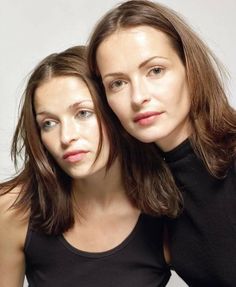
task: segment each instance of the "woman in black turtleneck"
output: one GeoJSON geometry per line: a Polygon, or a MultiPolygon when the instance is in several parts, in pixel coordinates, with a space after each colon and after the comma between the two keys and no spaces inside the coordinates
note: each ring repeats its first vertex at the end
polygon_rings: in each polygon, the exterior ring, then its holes
{"type": "Polygon", "coordinates": [[[171,258],[171,265],[189,286],[236,286],[236,178],[235,174],[236,134],[236,112],[229,104],[219,76],[222,72],[217,61],[208,48],[182,19],[176,13],[164,6],[147,1],[127,1],[106,14],[97,25],[90,39],[88,55],[89,66],[95,77],[105,90],[106,100],[127,131],[133,136],[145,143],[154,142],[160,150],[159,154],[170,169],[177,185],[182,194],[184,206],[183,211],[177,219],[167,219],[171,258]]]}
{"type": "Polygon", "coordinates": [[[219,179],[210,174],[201,158],[197,156],[193,149],[189,140],[185,140],[184,142],[172,150],[165,153],[165,158],[183,195],[184,205],[183,213],[176,219],[172,220],[168,220],[168,224],[170,244],[170,249],[172,256],[172,260],[171,264],[177,273],[191,286],[235,286],[236,282],[236,197],[236,168],[233,162],[229,167],[227,174],[224,178],[219,179]]]}

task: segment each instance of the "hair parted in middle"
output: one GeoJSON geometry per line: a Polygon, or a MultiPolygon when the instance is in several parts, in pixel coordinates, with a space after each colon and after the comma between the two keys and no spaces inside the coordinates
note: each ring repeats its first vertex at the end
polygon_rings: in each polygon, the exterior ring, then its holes
{"type": "Polygon", "coordinates": [[[189,115],[193,131],[190,140],[192,145],[195,150],[203,160],[212,175],[219,177],[225,176],[229,166],[236,155],[236,114],[234,109],[230,105],[224,90],[224,81],[226,78],[226,71],[206,45],[183,19],[173,10],[163,5],[146,0],[130,0],[118,5],[112,9],[100,19],[92,33],[90,39],[88,46],[88,61],[90,70],[93,76],[103,89],[96,58],[99,45],[111,35],[120,29],[128,29],[134,27],[143,25],[152,27],[166,34],[170,41],[170,43],[185,67],[191,104],[190,113],[189,115]]]}
{"type": "Polygon", "coordinates": [[[71,187],[71,178],[62,170],[43,145],[40,136],[40,131],[37,125],[34,107],[34,97],[36,89],[41,85],[55,77],[72,76],[82,79],[86,84],[93,100],[100,130],[100,142],[97,155],[102,148],[102,128],[107,133],[110,146],[110,152],[107,164],[107,170],[118,156],[121,164],[121,173],[125,189],[130,200],[143,212],[157,216],[164,215],[173,217],[178,214],[181,203],[181,198],[172,178],[168,171],[156,155],[156,146],[152,144],[143,144],[129,136],[115,116],[108,105],[102,105],[102,99],[105,95],[98,95],[98,89],[95,82],[91,78],[88,70],[85,47],[81,46],[76,46],[59,53],[51,54],[38,64],[29,78],[22,100],[20,116],[13,139],[12,148],[12,157],[17,167],[19,156],[23,161],[21,168],[16,176],[0,185],[0,190],[6,193],[18,186],[22,189],[13,207],[30,211],[30,222],[31,228],[50,234],[60,234],[72,227],[74,222],[73,205],[73,199],[71,187]]]}

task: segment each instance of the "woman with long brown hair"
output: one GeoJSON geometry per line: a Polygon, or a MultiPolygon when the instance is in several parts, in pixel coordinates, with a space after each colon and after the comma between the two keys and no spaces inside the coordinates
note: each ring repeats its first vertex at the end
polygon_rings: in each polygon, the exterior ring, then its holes
{"type": "Polygon", "coordinates": [[[165,262],[163,250],[163,222],[160,215],[176,216],[180,202],[178,191],[173,182],[161,179],[169,178],[168,171],[155,154],[155,145],[145,145],[130,137],[118,122],[112,121],[113,114],[108,106],[103,106],[97,93],[97,89],[88,72],[84,47],[73,47],[63,52],[53,54],[45,58],[33,71],[28,81],[22,101],[20,116],[13,139],[12,155],[16,165],[21,161],[21,168],[13,178],[0,184],[0,275],[0,287],[22,287],[25,273],[30,286],[40,287],[93,286],[165,286],[170,276],[170,271],[165,262]],[[140,149],[149,151],[141,154],[140,149]]]}
{"type": "Polygon", "coordinates": [[[189,286],[234,286],[236,281],[235,267],[236,263],[236,182],[235,165],[236,143],[236,113],[228,102],[221,76],[223,72],[217,60],[209,49],[184,20],[171,9],[154,2],[131,0],[119,5],[110,11],[99,21],[90,38],[88,56],[89,66],[94,78],[106,94],[106,98],[102,98],[104,105],[108,103],[124,127],[132,136],[145,143],[155,143],[159,150],[157,154],[171,171],[177,185],[183,196],[184,206],[183,212],[177,219],[167,220],[171,265],[189,286]]]}

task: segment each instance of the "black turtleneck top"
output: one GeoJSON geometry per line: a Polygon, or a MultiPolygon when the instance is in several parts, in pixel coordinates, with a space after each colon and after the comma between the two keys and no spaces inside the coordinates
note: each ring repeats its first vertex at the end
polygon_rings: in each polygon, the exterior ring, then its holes
{"type": "Polygon", "coordinates": [[[168,220],[168,228],[170,240],[170,249],[172,257],[172,264],[173,268],[184,281],[190,286],[202,287],[204,286],[221,287],[231,287],[236,286],[236,165],[233,161],[226,178],[219,180],[210,175],[203,163],[195,154],[188,139],[179,146],[173,150],[164,154],[165,159],[171,170],[178,186],[183,193],[184,205],[183,213],[176,219],[168,220]]]}

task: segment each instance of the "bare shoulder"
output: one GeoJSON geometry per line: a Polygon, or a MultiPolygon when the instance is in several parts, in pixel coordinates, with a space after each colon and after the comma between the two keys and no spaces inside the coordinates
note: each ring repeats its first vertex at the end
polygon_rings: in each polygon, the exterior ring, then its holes
{"type": "Polygon", "coordinates": [[[13,190],[5,194],[0,195],[0,256],[1,260],[0,264],[1,282],[2,286],[10,286],[8,287],[22,286],[23,282],[25,265],[24,252],[24,247],[28,226],[29,217],[27,213],[19,210],[15,208],[11,208],[13,203],[17,200],[20,192],[20,187],[18,187],[13,190]]]}
{"type": "Polygon", "coordinates": [[[11,191],[7,193],[0,196],[0,225],[1,235],[6,233],[6,237],[8,232],[15,233],[15,235],[20,235],[19,232],[23,232],[27,229],[28,225],[28,219],[29,217],[28,212],[23,212],[23,211],[16,208],[11,207],[15,203],[19,196],[21,188],[20,187],[16,187],[11,191]],[[4,230],[2,229],[5,228],[4,230]]]}
{"type": "Polygon", "coordinates": [[[3,194],[1,190],[0,197],[0,216],[4,216],[3,217],[7,216],[7,217],[14,214],[19,214],[15,217],[17,218],[23,216],[23,213],[17,212],[17,209],[11,208],[12,206],[17,200],[20,195],[21,187],[19,186],[17,186],[9,192],[4,194],[3,194]]]}
{"type": "Polygon", "coordinates": [[[21,187],[19,186],[17,186],[9,192],[4,194],[4,191],[6,190],[2,189],[0,191],[0,207],[1,207],[0,211],[3,211],[2,208],[7,209],[13,204],[19,195],[21,190],[21,187]]]}

